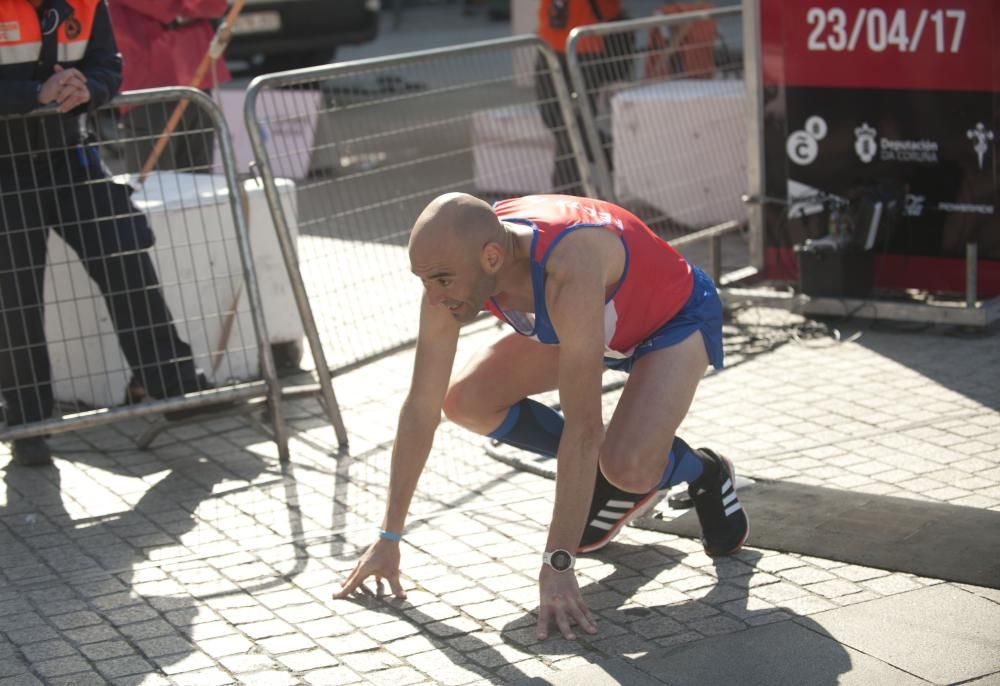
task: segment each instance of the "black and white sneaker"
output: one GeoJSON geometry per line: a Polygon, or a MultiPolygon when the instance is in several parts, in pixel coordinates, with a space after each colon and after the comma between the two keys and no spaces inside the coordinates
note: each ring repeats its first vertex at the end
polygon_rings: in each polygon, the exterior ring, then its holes
{"type": "Polygon", "coordinates": [[[598,474],[588,518],[577,553],[587,553],[595,551],[607,545],[625,525],[648,512],[659,503],[669,490],[653,490],[645,494],[636,494],[623,491],[612,485],[598,469],[598,474]]]}
{"type": "Polygon", "coordinates": [[[730,461],[707,448],[700,448],[696,451],[706,460],[706,471],[697,481],[689,485],[689,493],[693,501],[702,531],[702,543],[706,554],[713,556],[732,555],[742,548],[749,534],[749,521],[736,493],[734,481],[735,472],[730,461]]]}

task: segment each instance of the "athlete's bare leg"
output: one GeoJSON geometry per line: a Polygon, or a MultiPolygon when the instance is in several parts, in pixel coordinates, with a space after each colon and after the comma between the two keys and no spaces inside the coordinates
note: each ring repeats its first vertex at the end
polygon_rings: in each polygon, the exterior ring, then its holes
{"type": "Polygon", "coordinates": [[[511,406],[528,396],[557,389],[558,347],[543,344],[512,332],[478,354],[453,378],[444,401],[444,410],[449,419],[474,432],[485,435],[496,429],[503,421],[511,406]]]}
{"type": "Polygon", "coordinates": [[[609,481],[620,489],[634,493],[645,493],[657,486],[664,472],[675,433],[686,415],[709,362],[702,335],[697,332],[678,344],[649,353],[636,362],[632,369],[608,428],[600,457],[601,470],[609,481]]]}

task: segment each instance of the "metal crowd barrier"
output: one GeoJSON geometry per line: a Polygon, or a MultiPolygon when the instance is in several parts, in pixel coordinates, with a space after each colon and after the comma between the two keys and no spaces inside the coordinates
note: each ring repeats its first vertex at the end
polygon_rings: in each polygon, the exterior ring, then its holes
{"type": "MultiPolygon", "coordinates": [[[[707,239],[743,226],[747,217],[742,197],[747,191],[747,122],[746,89],[743,78],[742,9],[735,7],[664,15],[575,28],[567,41],[566,60],[587,147],[593,167],[597,194],[631,210],[666,238],[689,237],[710,227],[728,227],[704,235],[707,239]]],[[[718,258],[710,257],[716,277],[720,271],[718,258]]]]}
{"type": "MultiPolygon", "coordinates": [[[[256,200],[264,208],[262,190],[237,179],[228,129],[221,111],[209,97],[194,88],[166,88],[125,94],[83,119],[89,132],[86,145],[68,145],[54,123],[60,115],[51,110],[0,119],[0,196],[0,327],[0,362],[6,423],[0,433],[4,441],[92,427],[137,417],[159,418],[139,442],[147,442],[172,420],[249,411],[265,400],[282,461],[288,458],[287,436],[280,406],[281,397],[248,236],[247,210],[256,200]],[[186,134],[175,134],[164,155],[144,179],[139,172],[175,103],[187,99],[186,134]]],[[[262,210],[256,233],[273,241],[270,219],[262,210]]]]}
{"type": "Polygon", "coordinates": [[[585,193],[593,190],[587,165],[580,165],[582,142],[557,56],[535,36],[523,36],[262,76],[250,84],[245,103],[247,126],[320,381],[324,401],[342,444],[346,441],[330,377],[413,343],[421,288],[409,270],[406,248],[410,228],[420,211],[433,197],[448,191],[466,191],[488,200],[530,193],[570,190],[569,184],[579,183],[585,193]],[[285,177],[295,179],[297,193],[283,196],[276,191],[285,177]],[[553,185],[558,168],[577,178],[553,185]]]}

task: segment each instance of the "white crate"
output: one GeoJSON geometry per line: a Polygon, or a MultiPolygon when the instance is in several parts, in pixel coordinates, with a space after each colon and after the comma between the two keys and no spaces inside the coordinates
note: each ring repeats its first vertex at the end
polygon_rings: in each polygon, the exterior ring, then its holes
{"type": "Polygon", "coordinates": [[[475,112],[473,120],[472,135],[475,186],[479,191],[498,193],[523,194],[552,192],[551,180],[555,156],[555,142],[553,134],[545,125],[536,105],[514,105],[475,112]]]}
{"type": "MultiPolygon", "coordinates": [[[[196,364],[212,378],[212,353],[218,349],[225,320],[222,314],[236,306],[237,313],[214,382],[259,378],[259,361],[245,288],[241,288],[242,270],[234,234],[226,184],[224,177],[173,172],[151,173],[142,188],[131,197],[138,208],[146,214],[157,240],[151,252],[168,306],[178,324],[180,336],[192,346],[196,364]],[[212,279],[213,272],[227,276],[212,279]]],[[[129,367],[120,350],[108,310],[97,286],[91,281],[76,254],[53,232],[48,242],[49,262],[45,277],[46,330],[49,343],[54,393],[58,401],[80,401],[97,408],[121,403],[130,375],[129,367]]],[[[265,316],[272,344],[301,340],[304,334],[261,184],[254,180],[245,181],[248,227],[265,316]]],[[[285,216],[294,237],[297,233],[294,208],[296,188],[291,181],[280,179],[276,184],[288,211],[285,216]]]]}
{"type": "Polygon", "coordinates": [[[676,220],[701,227],[735,219],[743,220],[747,213],[740,197],[746,190],[747,146],[745,116],[745,88],[742,80],[679,80],[661,82],[618,92],[611,98],[615,193],[621,201],[638,200],[654,207],[676,220]]]}

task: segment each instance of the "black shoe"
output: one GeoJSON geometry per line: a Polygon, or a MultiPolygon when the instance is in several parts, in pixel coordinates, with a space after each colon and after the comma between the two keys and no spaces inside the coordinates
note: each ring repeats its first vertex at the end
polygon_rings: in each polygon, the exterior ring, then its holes
{"type": "Polygon", "coordinates": [[[47,441],[44,437],[37,436],[32,438],[16,439],[12,442],[12,449],[13,463],[22,466],[44,466],[52,464],[51,451],[47,441]]]}
{"type": "Polygon", "coordinates": [[[705,473],[688,487],[702,530],[702,543],[706,554],[713,556],[732,555],[742,548],[749,534],[749,521],[736,493],[734,482],[735,473],[730,461],[707,448],[700,448],[696,451],[703,457],[706,464],[705,473]]]}
{"type": "Polygon", "coordinates": [[[612,485],[598,470],[597,480],[587,521],[577,553],[587,553],[595,551],[607,545],[625,525],[649,511],[666,495],[668,489],[654,490],[644,494],[636,494],[623,491],[612,485]]]}

